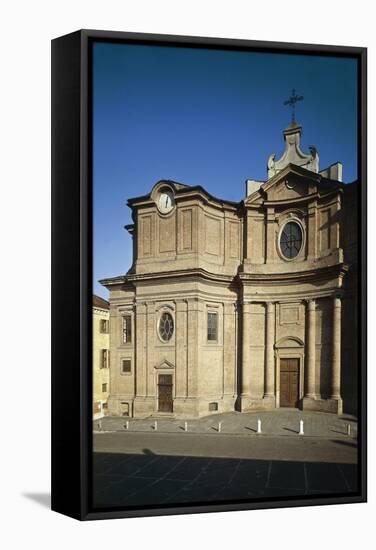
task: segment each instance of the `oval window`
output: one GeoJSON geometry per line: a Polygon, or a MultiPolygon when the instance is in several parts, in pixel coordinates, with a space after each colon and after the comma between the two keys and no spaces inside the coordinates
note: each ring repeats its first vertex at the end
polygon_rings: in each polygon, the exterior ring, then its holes
{"type": "Polygon", "coordinates": [[[280,240],[280,246],[281,252],[286,259],[292,259],[296,257],[299,253],[302,247],[303,241],[303,234],[301,226],[297,222],[291,221],[286,223],[281,233],[280,240]]]}
{"type": "Polygon", "coordinates": [[[162,341],[167,342],[170,340],[173,334],[174,330],[174,323],[173,318],[171,314],[167,312],[163,312],[160,318],[159,323],[159,335],[162,340],[162,341]]]}

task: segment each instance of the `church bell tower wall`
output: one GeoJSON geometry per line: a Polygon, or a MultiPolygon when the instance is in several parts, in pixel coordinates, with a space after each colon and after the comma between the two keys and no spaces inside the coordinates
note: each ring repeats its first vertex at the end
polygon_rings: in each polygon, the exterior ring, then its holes
{"type": "Polygon", "coordinates": [[[143,201],[142,207],[134,207],[136,254],[133,264],[135,273],[170,271],[181,269],[190,269],[195,268],[222,274],[235,275],[242,258],[243,243],[242,236],[242,229],[243,219],[239,212],[238,206],[209,197],[202,191],[177,190],[171,186],[171,193],[174,192],[174,208],[166,214],[159,211],[158,206],[158,184],[149,198],[143,201]]]}

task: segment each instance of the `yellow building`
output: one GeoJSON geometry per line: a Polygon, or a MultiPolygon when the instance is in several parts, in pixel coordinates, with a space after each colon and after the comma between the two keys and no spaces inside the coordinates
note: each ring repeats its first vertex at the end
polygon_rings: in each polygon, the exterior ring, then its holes
{"type": "Polygon", "coordinates": [[[110,362],[109,339],[109,303],[99,296],[93,295],[93,415],[94,419],[100,418],[106,414],[107,406],[107,401],[109,394],[109,372],[110,362]]]}

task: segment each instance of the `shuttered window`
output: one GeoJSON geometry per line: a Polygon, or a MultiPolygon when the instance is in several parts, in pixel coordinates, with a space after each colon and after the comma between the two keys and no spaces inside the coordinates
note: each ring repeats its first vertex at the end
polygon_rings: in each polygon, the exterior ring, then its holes
{"type": "Polygon", "coordinates": [[[102,349],[101,352],[101,368],[109,368],[110,364],[110,351],[107,349],[102,349]]]}
{"type": "Polygon", "coordinates": [[[132,316],[130,315],[125,315],[123,318],[123,322],[122,337],[123,343],[130,343],[132,340],[132,316]]]}

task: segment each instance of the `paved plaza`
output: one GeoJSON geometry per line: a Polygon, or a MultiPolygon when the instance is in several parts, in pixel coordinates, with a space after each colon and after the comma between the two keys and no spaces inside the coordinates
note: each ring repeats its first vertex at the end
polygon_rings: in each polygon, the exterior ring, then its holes
{"type": "Polygon", "coordinates": [[[268,498],[312,496],[328,494],[353,493],[357,491],[357,426],[355,418],[346,416],[340,417],[323,413],[305,413],[296,410],[244,414],[230,413],[188,421],[188,433],[183,422],[170,418],[157,420],[157,431],[154,418],[143,420],[128,419],[128,430],[124,427],[127,419],[106,417],[101,422],[101,430],[97,420],[94,424],[94,472],[93,497],[95,507],[160,505],[268,498]],[[304,436],[298,435],[300,419],[304,421],[304,436]],[[261,422],[262,434],[256,434],[258,418],[261,422]]]}

